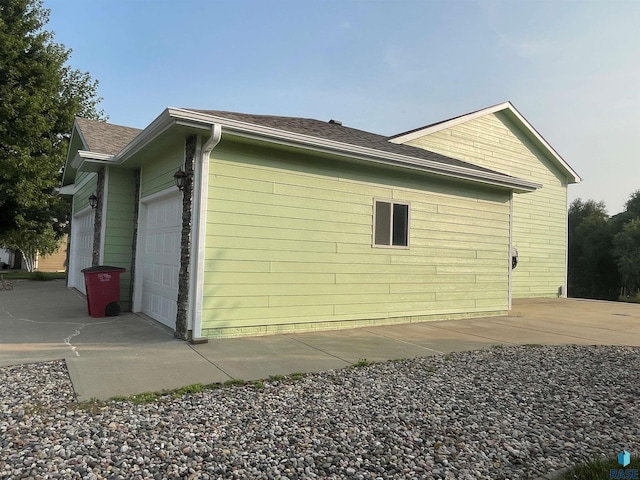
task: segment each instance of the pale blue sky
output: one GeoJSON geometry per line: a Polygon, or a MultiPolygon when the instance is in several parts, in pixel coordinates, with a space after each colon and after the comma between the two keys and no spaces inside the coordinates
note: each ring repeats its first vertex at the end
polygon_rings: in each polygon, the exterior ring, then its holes
{"type": "Polygon", "coordinates": [[[610,214],[620,212],[628,196],[640,186],[640,2],[614,0],[593,2],[545,1],[444,1],[233,0],[45,0],[45,7],[52,9],[48,28],[56,32],[55,40],[73,49],[70,65],[88,72],[99,81],[102,106],[112,123],[143,128],[168,106],[200,108],[342,120],[345,125],[382,134],[394,134],[509,100],[584,179],[584,183],[570,187],[570,198],[605,200],[610,214]]]}

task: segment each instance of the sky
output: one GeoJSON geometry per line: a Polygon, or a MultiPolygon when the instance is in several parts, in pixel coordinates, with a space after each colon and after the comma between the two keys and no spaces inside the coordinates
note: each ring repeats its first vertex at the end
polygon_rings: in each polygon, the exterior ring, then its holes
{"type": "Polygon", "coordinates": [[[44,6],[52,11],[47,29],[55,32],[54,40],[73,50],[68,64],[98,80],[101,106],[111,123],[144,128],[168,106],[340,120],[347,126],[385,135],[392,135],[509,100],[584,180],[569,187],[569,199],[604,201],[611,216],[623,210],[629,195],[640,187],[640,1],[579,1],[383,0],[44,0],[44,6]]]}

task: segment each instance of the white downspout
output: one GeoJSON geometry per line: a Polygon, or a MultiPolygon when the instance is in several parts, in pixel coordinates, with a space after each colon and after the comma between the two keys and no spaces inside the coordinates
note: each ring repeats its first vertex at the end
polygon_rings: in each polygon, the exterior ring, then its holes
{"type": "Polygon", "coordinates": [[[211,136],[201,148],[200,155],[196,157],[194,203],[193,208],[192,257],[194,261],[190,283],[194,288],[189,290],[193,291],[192,309],[192,342],[202,341],[202,314],[206,233],[209,169],[211,151],[217,146],[221,139],[222,129],[221,124],[212,124],[211,129],[211,136]]]}

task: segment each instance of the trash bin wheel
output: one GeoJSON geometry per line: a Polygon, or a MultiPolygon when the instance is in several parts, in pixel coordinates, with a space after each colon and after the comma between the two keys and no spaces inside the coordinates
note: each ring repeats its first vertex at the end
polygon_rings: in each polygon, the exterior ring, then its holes
{"type": "Polygon", "coordinates": [[[112,302],[108,304],[107,305],[105,309],[105,315],[108,316],[117,316],[120,314],[121,310],[120,304],[116,302],[112,302]]]}

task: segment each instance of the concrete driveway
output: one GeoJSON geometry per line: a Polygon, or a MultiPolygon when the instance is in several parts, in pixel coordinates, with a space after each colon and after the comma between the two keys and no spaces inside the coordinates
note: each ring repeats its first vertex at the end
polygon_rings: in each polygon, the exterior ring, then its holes
{"type": "Polygon", "coordinates": [[[84,297],[66,287],[63,281],[39,282],[16,282],[13,290],[0,292],[0,366],[65,358],[79,400],[84,400],[175,388],[194,383],[223,382],[232,378],[255,380],[278,374],[318,371],[344,367],[363,359],[379,361],[485,348],[498,344],[603,344],[640,346],[640,305],[572,299],[544,299],[516,301],[510,316],[361,328],[348,330],[217,340],[194,346],[174,338],[169,330],[155,322],[130,313],[96,320],[88,316],[84,297]]]}

